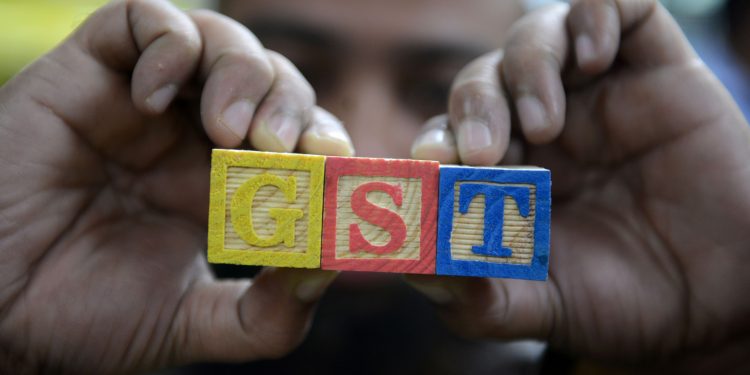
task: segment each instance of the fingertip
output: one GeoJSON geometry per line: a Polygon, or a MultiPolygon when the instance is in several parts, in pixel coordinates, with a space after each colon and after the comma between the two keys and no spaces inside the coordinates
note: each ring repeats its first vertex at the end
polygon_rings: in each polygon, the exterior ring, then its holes
{"type": "Polygon", "coordinates": [[[555,121],[553,117],[554,113],[551,114],[542,101],[537,97],[529,95],[524,95],[516,100],[516,107],[522,130],[526,139],[531,143],[536,144],[542,144],[547,143],[555,139],[559,133],[561,128],[559,121],[555,121]]]}
{"type": "Polygon", "coordinates": [[[352,144],[348,137],[338,133],[332,133],[322,134],[319,132],[313,130],[304,132],[300,140],[300,148],[301,152],[308,154],[349,157],[355,156],[355,152],[352,144]]]}
{"type": "Polygon", "coordinates": [[[308,126],[300,138],[299,145],[300,151],[304,153],[333,156],[340,156],[349,157],[354,156],[355,152],[352,142],[342,123],[334,116],[320,107],[315,107],[311,112],[308,126]]]}
{"type": "Polygon", "coordinates": [[[598,74],[609,68],[615,59],[618,48],[620,23],[617,9],[611,1],[581,1],[575,4],[571,9],[568,20],[569,27],[574,38],[575,55],[578,67],[582,72],[592,75],[598,74]]]}
{"type": "Polygon", "coordinates": [[[216,144],[222,147],[232,148],[240,145],[246,136],[255,111],[255,106],[251,101],[244,99],[240,99],[229,105],[219,116],[216,120],[216,124],[218,125],[218,129],[208,130],[209,135],[216,144]]]}
{"type": "Polygon", "coordinates": [[[261,151],[280,152],[293,152],[297,143],[303,123],[302,115],[293,111],[278,110],[269,116],[256,116],[254,122],[251,126],[250,135],[250,142],[253,148],[261,151]]]}
{"type": "Polygon", "coordinates": [[[262,272],[257,281],[263,281],[267,282],[270,280],[275,283],[281,284],[288,295],[292,296],[296,301],[305,304],[312,303],[320,299],[328,287],[335,279],[339,273],[338,271],[332,271],[316,269],[273,268],[269,267],[262,272]]]}
{"type": "Polygon", "coordinates": [[[458,161],[458,152],[455,139],[452,132],[448,126],[448,118],[444,114],[431,119],[425,124],[423,132],[415,139],[411,149],[411,154],[412,158],[420,160],[432,160],[437,161],[443,164],[456,164],[458,161]]]}
{"type": "Polygon", "coordinates": [[[336,271],[314,270],[310,270],[300,275],[300,278],[293,293],[299,301],[303,303],[312,303],[318,301],[323,295],[332,282],[335,280],[339,273],[336,271]]]}
{"type": "Polygon", "coordinates": [[[157,89],[145,99],[145,108],[146,112],[154,115],[163,113],[176,96],[178,91],[178,86],[175,84],[167,84],[157,89]]]}
{"type": "Polygon", "coordinates": [[[315,107],[315,93],[311,86],[289,60],[275,52],[266,50],[267,55],[273,65],[275,72],[275,79],[269,91],[266,95],[253,121],[250,131],[250,142],[257,150],[279,152],[294,152],[303,131],[308,124],[311,112],[315,107]]]}
{"type": "Polygon", "coordinates": [[[593,38],[587,34],[581,34],[575,37],[575,51],[578,68],[583,72],[590,75],[594,75],[599,74],[607,70],[611,65],[614,59],[616,51],[614,51],[617,47],[611,47],[613,44],[607,36],[603,35],[593,38]]]}
{"type": "Polygon", "coordinates": [[[523,96],[516,100],[517,111],[522,124],[523,131],[527,138],[532,142],[539,139],[548,126],[548,118],[544,106],[538,98],[526,95],[528,96],[523,96]]]}
{"type": "Polygon", "coordinates": [[[501,159],[507,148],[507,141],[498,143],[493,137],[488,123],[481,119],[466,118],[457,126],[456,139],[459,157],[464,164],[473,165],[496,165],[501,159]]]}
{"type": "Polygon", "coordinates": [[[411,149],[411,158],[419,160],[430,160],[437,161],[442,164],[454,164],[458,163],[458,153],[452,133],[446,130],[433,129],[419,136],[415,141],[411,149]]]}
{"type": "MultiPolygon", "coordinates": [[[[542,144],[550,142],[556,138],[562,130],[565,119],[566,103],[566,95],[562,80],[561,73],[568,58],[570,48],[566,26],[566,18],[570,15],[568,6],[557,6],[530,15],[527,21],[520,23],[511,36],[505,51],[505,57],[501,66],[502,77],[505,83],[505,88],[509,91],[516,115],[514,119],[527,141],[534,144],[542,144]]],[[[584,38],[580,42],[582,54],[589,59],[594,52],[591,40],[584,38]]]]}
{"type": "Polygon", "coordinates": [[[167,2],[135,2],[126,7],[131,38],[138,50],[138,58],[131,75],[132,99],[137,109],[144,113],[154,115],[164,113],[177,95],[180,89],[194,74],[199,62],[203,46],[202,40],[197,27],[186,14],[167,2]]]}
{"type": "Polygon", "coordinates": [[[503,60],[503,51],[495,51],[479,57],[470,63],[459,72],[452,86],[448,104],[449,125],[455,137],[457,153],[462,163],[469,165],[497,165],[505,151],[510,133],[510,111],[503,87],[499,68],[503,60]]]}
{"type": "Polygon", "coordinates": [[[587,34],[581,34],[576,37],[575,42],[575,47],[577,60],[580,68],[584,70],[588,67],[590,69],[594,65],[595,65],[598,59],[598,55],[592,38],[587,34]]]}

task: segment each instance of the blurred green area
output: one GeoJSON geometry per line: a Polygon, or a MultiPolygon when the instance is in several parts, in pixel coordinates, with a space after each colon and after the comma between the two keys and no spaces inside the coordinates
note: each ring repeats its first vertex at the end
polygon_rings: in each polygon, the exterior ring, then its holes
{"type": "Polygon", "coordinates": [[[33,0],[19,1],[1,0],[0,5],[0,82],[4,82],[14,75],[30,62],[52,48],[62,40],[92,12],[107,1],[101,0],[76,0],[72,1],[50,0],[33,0]]]}
{"type": "MultiPolygon", "coordinates": [[[[108,1],[102,0],[0,0],[0,84],[4,83],[29,63],[54,47],[68,35],[93,12],[108,1]]],[[[204,5],[205,1],[187,1],[175,1],[181,8],[191,8],[204,5]]]]}

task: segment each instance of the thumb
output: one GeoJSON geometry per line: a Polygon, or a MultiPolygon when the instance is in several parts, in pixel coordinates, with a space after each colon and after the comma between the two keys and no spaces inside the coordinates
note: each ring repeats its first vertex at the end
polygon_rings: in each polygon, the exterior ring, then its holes
{"type": "Polygon", "coordinates": [[[552,330],[559,319],[554,312],[561,311],[559,302],[553,280],[544,283],[520,280],[450,277],[423,275],[407,275],[405,281],[436,304],[445,323],[458,334],[465,337],[480,338],[509,339],[528,338],[551,339],[552,330]]]}
{"type": "Polygon", "coordinates": [[[309,327],[316,302],[335,278],[337,272],[314,270],[265,268],[254,280],[230,281],[211,281],[197,284],[185,295],[175,317],[169,340],[173,362],[184,363],[199,361],[246,361],[264,358],[278,358],[288,353],[302,341],[309,327]]]}

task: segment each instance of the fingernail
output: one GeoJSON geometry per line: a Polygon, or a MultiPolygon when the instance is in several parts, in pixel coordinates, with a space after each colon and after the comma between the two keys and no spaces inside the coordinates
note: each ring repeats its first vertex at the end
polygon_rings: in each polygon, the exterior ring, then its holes
{"type": "Polygon", "coordinates": [[[523,128],[527,135],[537,133],[546,128],[547,124],[546,110],[540,100],[533,96],[524,96],[517,100],[516,105],[523,128]]]}
{"type": "Polygon", "coordinates": [[[323,110],[315,109],[311,116],[311,123],[300,139],[300,148],[309,153],[316,154],[334,156],[354,156],[355,151],[352,142],[340,121],[331,114],[323,110]]]}
{"type": "Polygon", "coordinates": [[[300,146],[307,152],[314,154],[333,156],[343,156],[347,157],[354,156],[355,152],[351,141],[346,135],[339,132],[322,132],[313,129],[305,132],[300,141],[300,146]]]}
{"type": "Polygon", "coordinates": [[[156,113],[162,113],[167,107],[177,93],[177,85],[173,84],[168,84],[153,92],[148,98],[147,96],[146,103],[151,110],[156,113]]]}
{"type": "Polygon", "coordinates": [[[228,130],[238,138],[242,140],[246,137],[248,128],[255,110],[255,106],[250,102],[246,100],[238,100],[225,109],[221,116],[220,123],[225,126],[228,130]]]}
{"type": "Polygon", "coordinates": [[[488,148],[491,144],[491,133],[489,127],[484,122],[471,119],[467,119],[460,124],[457,134],[457,142],[462,156],[469,156],[488,148]]]}
{"type": "Polygon", "coordinates": [[[295,289],[295,296],[300,300],[307,303],[317,301],[323,294],[332,281],[333,281],[338,274],[338,272],[330,271],[318,271],[307,276],[298,283],[295,289]]]}
{"type": "Polygon", "coordinates": [[[454,295],[445,287],[436,282],[430,282],[428,283],[414,280],[406,277],[406,281],[413,287],[424,295],[433,302],[440,305],[448,304],[454,301],[455,299],[454,295]]]}
{"type": "Polygon", "coordinates": [[[449,142],[448,138],[448,134],[444,130],[440,129],[432,129],[422,134],[414,141],[413,150],[422,147],[427,147],[437,145],[443,145],[449,142]]]}
{"type": "Polygon", "coordinates": [[[287,111],[278,111],[260,125],[257,130],[257,134],[253,134],[253,143],[257,144],[256,148],[266,151],[281,152],[293,152],[298,139],[301,126],[301,116],[292,113],[287,111]]]}
{"type": "Polygon", "coordinates": [[[580,34],[576,39],[575,43],[576,53],[579,65],[583,65],[587,64],[596,59],[596,53],[594,44],[592,38],[585,34],[580,34]]]}
{"type": "Polygon", "coordinates": [[[443,129],[431,129],[425,133],[421,134],[415,141],[411,149],[412,158],[424,160],[435,160],[447,164],[456,162],[456,156],[455,141],[451,133],[443,129]]]}

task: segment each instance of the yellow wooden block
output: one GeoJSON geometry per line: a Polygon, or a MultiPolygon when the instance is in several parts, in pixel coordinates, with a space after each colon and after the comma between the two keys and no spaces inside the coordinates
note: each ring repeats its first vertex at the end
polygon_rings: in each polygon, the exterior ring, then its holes
{"type": "Polygon", "coordinates": [[[306,268],[320,268],[323,193],[325,156],[274,153],[215,149],[212,156],[211,184],[208,241],[208,260],[212,263],[219,263],[306,268]]]}

